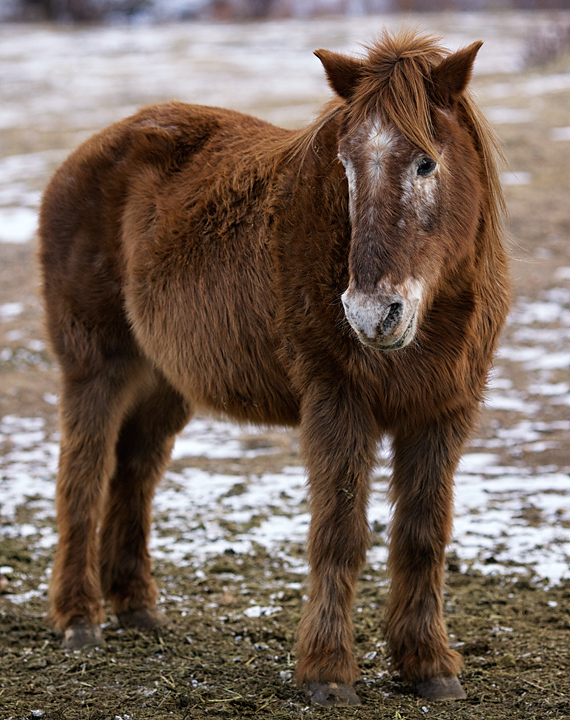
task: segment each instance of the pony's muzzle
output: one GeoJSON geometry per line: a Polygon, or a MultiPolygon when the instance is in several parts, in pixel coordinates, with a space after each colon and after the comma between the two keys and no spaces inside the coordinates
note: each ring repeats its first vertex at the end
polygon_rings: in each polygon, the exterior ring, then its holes
{"type": "Polygon", "coordinates": [[[413,339],[417,324],[417,314],[418,302],[416,298],[409,300],[396,293],[386,294],[382,292],[367,293],[349,288],[341,297],[346,317],[349,323],[362,343],[373,348],[387,351],[399,349],[407,345],[413,339]]]}

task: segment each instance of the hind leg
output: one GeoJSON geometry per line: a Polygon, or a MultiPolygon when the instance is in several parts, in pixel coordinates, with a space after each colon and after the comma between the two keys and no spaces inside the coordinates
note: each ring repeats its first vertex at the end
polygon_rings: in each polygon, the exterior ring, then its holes
{"type": "Polygon", "coordinates": [[[72,648],[100,641],[99,624],[102,618],[97,539],[97,532],[102,500],[107,482],[113,472],[115,460],[114,451],[122,417],[127,409],[145,372],[141,360],[124,357],[110,361],[93,373],[64,373],[60,405],[62,436],[56,495],[59,538],[50,586],[51,616],[57,628],[64,632],[64,647],[72,648]]]}
{"type": "Polygon", "coordinates": [[[150,628],[164,623],[164,616],[156,609],[157,589],[151,574],[151,565],[148,544],[151,522],[151,504],[155,488],[169,460],[175,435],[184,427],[191,414],[189,405],[161,376],[150,392],[132,408],[122,425],[116,447],[116,467],[109,484],[100,535],[100,573],[103,596],[109,600],[122,625],[150,628]]]}

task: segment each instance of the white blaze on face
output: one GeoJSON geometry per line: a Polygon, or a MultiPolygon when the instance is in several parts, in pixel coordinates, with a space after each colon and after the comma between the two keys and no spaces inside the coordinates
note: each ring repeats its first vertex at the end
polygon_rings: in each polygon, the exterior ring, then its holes
{"type": "Polygon", "coordinates": [[[378,182],[382,177],[386,155],[388,154],[393,144],[394,138],[393,134],[388,130],[382,127],[377,118],[369,123],[367,143],[368,165],[372,182],[378,182]]]}
{"type": "Polygon", "coordinates": [[[344,166],[349,188],[349,210],[352,223],[356,223],[360,211],[372,222],[374,218],[374,208],[375,198],[378,192],[386,156],[394,139],[393,134],[388,130],[383,128],[377,118],[363,124],[361,128],[352,138],[347,149],[339,151],[338,156],[344,166]],[[361,187],[368,188],[369,192],[360,197],[358,192],[359,182],[359,174],[368,174],[361,187]],[[358,165],[359,171],[355,170],[358,165]]]}
{"type": "Polygon", "coordinates": [[[357,183],[354,165],[351,159],[340,155],[340,152],[338,156],[344,166],[349,188],[349,212],[351,220],[354,224],[356,220],[357,183]]]}

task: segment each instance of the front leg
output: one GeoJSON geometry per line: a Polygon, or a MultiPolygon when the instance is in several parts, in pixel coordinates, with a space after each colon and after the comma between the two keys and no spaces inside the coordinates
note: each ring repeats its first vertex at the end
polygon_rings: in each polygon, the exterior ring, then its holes
{"type": "Polygon", "coordinates": [[[353,636],[351,614],[355,583],[364,561],[370,538],[366,515],[370,471],[375,459],[377,432],[375,422],[358,401],[337,385],[337,388],[320,388],[310,394],[303,405],[301,441],[309,474],[310,502],[312,516],[308,542],[308,552],[311,569],[309,598],[302,617],[298,634],[298,664],[295,681],[305,687],[309,698],[314,703],[324,705],[351,705],[360,703],[351,686],[360,673],[353,657],[353,636]]]}
{"type": "Polygon", "coordinates": [[[405,679],[414,683],[419,694],[431,700],[464,699],[465,694],[456,677],[461,667],[460,654],[448,648],[448,639],[443,617],[443,595],[445,550],[451,536],[453,504],[453,477],[466,438],[471,427],[470,413],[458,414],[452,419],[422,428],[399,430],[394,436],[394,468],[391,493],[395,509],[391,525],[389,564],[392,579],[387,618],[387,636],[393,663],[405,679]]]}

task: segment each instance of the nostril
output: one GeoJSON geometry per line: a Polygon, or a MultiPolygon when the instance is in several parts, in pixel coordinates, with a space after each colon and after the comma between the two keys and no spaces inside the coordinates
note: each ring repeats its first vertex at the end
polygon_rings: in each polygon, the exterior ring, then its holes
{"type": "Polygon", "coordinates": [[[400,301],[390,304],[386,317],[385,317],[381,324],[381,329],[384,334],[389,334],[400,324],[403,314],[404,303],[400,301]]]}

